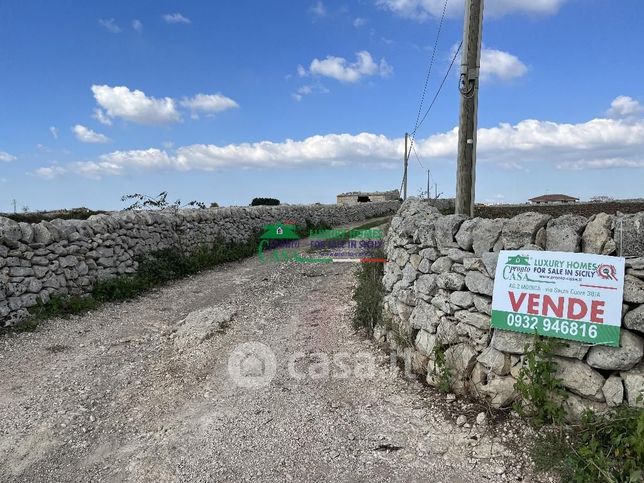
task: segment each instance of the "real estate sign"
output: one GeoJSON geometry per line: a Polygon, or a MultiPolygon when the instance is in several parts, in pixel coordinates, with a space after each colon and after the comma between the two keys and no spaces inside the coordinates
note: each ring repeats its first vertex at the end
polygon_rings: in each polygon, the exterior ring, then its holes
{"type": "Polygon", "coordinates": [[[492,327],[507,330],[561,338],[595,344],[619,346],[625,265],[624,258],[580,253],[529,251],[500,251],[496,269],[492,307],[492,327]]]}

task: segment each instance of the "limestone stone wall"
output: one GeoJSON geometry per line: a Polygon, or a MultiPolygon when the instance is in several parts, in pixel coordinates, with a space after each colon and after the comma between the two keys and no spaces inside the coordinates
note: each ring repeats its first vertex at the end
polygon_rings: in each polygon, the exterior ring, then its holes
{"type": "Polygon", "coordinates": [[[517,396],[514,386],[524,359],[525,347],[531,340],[531,336],[514,332],[490,329],[491,299],[498,252],[502,249],[523,249],[580,252],[615,255],[621,250],[638,253],[639,257],[627,257],[620,347],[592,346],[566,340],[556,353],[558,375],[569,392],[566,408],[575,415],[588,408],[600,411],[622,403],[644,406],[644,401],[638,399],[644,388],[644,213],[619,216],[597,214],[588,219],[577,215],[564,215],[557,218],[537,213],[524,213],[509,219],[470,219],[461,215],[443,216],[426,202],[409,198],[393,218],[385,243],[387,259],[383,281],[385,289],[385,316],[391,323],[386,327],[378,327],[374,334],[377,339],[396,345],[402,334],[413,340],[413,347],[399,347],[415,371],[427,375],[428,384],[436,385],[436,346],[443,352],[452,391],[486,399],[495,407],[509,406],[517,396]],[[620,231],[619,242],[614,241],[616,228],[620,231]]]}
{"type": "Polygon", "coordinates": [[[325,222],[335,226],[368,218],[393,214],[401,204],[397,201],[380,203],[368,203],[352,206],[322,205],[305,206],[239,207],[168,211],[117,212],[109,215],[95,215],[86,220],[56,220],[36,224],[18,223],[0,216],[0,327],[12,325],[29,314],[28,309],[40,301],[47,302],[52,295],[88,293],[98,280],[137,272],[137,257],[160,249],[173,248],[188,253],[203,245],[211,245],[217,240],[228,242],[243,242],[264,225],[285,220],[301,224],[308,220],[314,223],[325,222]]]}

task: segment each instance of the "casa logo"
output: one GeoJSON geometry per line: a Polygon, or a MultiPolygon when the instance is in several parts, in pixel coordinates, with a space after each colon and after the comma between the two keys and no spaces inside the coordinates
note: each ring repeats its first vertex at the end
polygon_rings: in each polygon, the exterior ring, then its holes
{"type": "Polygon", "coordinates": [[[282,223],[273,224],[264,226],[264,233],[260,237],[260,239],[265,240],[297,240],[300,238],[296,232],[296,226],[291,224],[282,223]]]}
{"type": "Polygon", "coordinates": [[[532,281],[528,276],[531,270],[529,259],[529,256],[525,255],[508,256],[508,259],[503,269],[503,280],[526,281],[532,281]]]}
{"type": "Polygon", "coordinates": [[[606,264],[602,264],[598,266],[596,271],[599,277],[605,280],[612,280],[617,281],[617,273],[616,269],[614,265],[606,264]]]}

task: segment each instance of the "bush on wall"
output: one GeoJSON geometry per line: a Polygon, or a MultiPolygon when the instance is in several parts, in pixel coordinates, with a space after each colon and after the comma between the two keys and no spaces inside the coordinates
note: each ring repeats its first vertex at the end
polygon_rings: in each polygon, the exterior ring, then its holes
{"type": "Polygon", "coordinates": [[[278,199],[270,198],[254,198],[251,202],[251,206],[276,206],[280,205],[280,201],[278,199]]]}

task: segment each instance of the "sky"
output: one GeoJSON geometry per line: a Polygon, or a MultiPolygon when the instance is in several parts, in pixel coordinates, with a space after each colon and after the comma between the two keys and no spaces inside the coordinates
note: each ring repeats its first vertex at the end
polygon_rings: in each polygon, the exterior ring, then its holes
{"type": "MultiPolygon", "coordinates": [[[[398,189],[401,185],[404,132],[415,132],[414,151],[410,159],[409,194],[416,195],[426,188],[428,175],[442,197],[452,197],[455,191],[460,55],[454,56],[463,33],[463,0],[274,0],[270,1],[118,0],[0,0],[0,210],[37,210],[84,206],[96,209],[121,209],[123,194],[169,192],[169,199],[247,206],[254,197],[276,197],[284,203],[333,203],[338,192],[398,189]],[[417,127],[418,113],[424,114],[444,78],[445,83],[423,123],[417,127]]],[[[644,46],[640,37],[644,3],[639,0],[486,0],[483,26],[476,189],[476,202],[509,204],[547,193],[564,193],[584,199],[601,195],[623,198],[644,197],[644,46]]]]}

